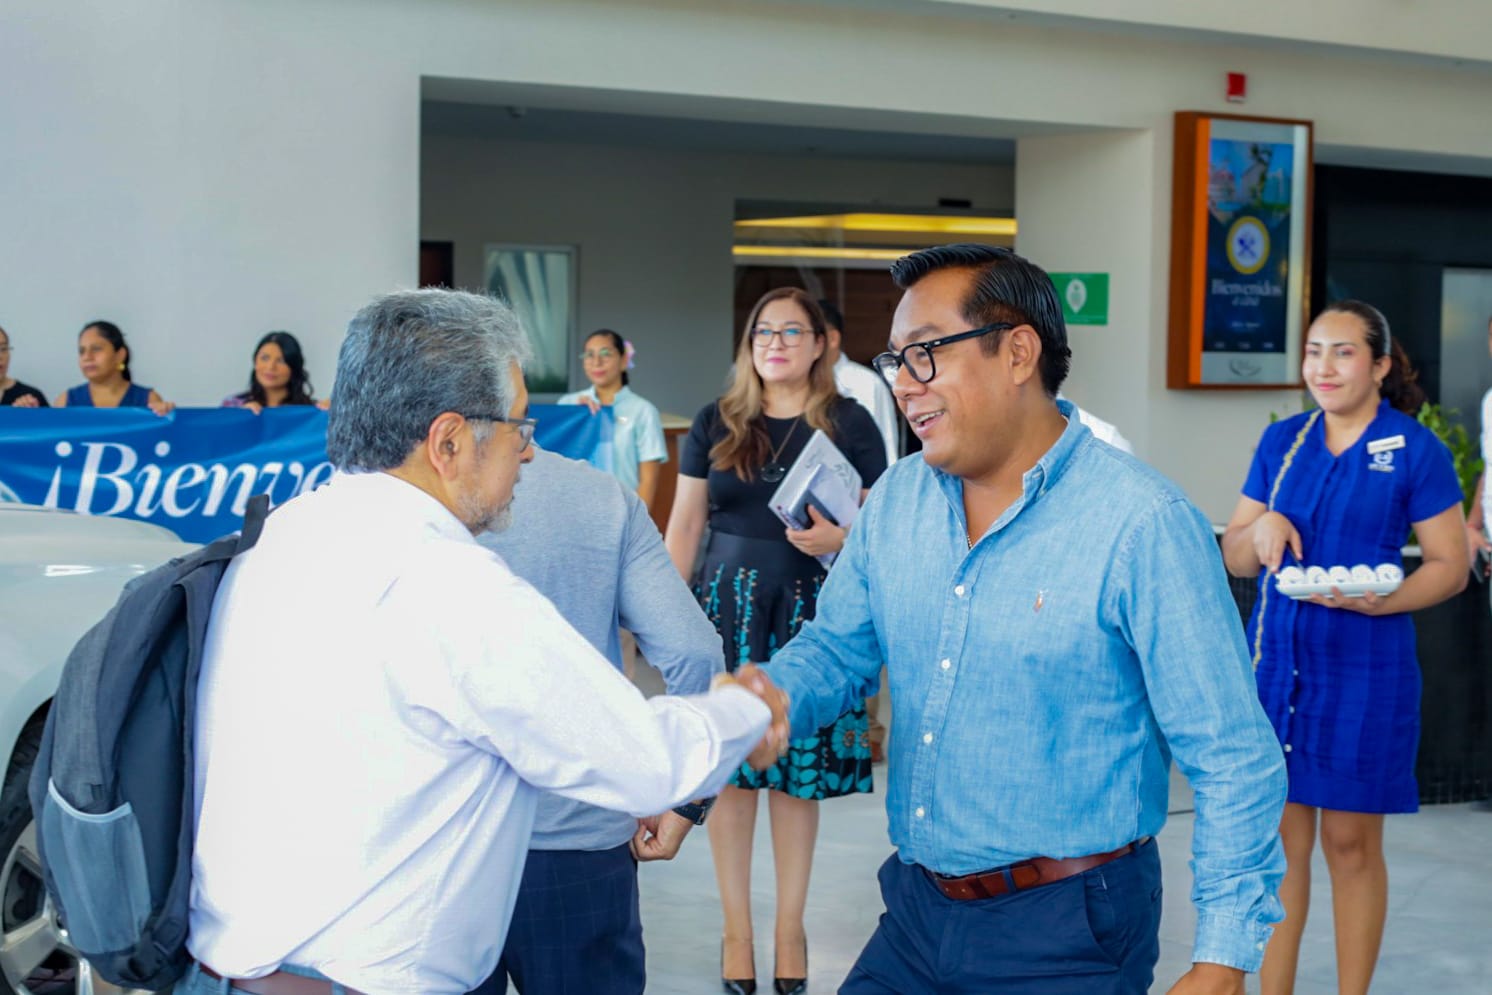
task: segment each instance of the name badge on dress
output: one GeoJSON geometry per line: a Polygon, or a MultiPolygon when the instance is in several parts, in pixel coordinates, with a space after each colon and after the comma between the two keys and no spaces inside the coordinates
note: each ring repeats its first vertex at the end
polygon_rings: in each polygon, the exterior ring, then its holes
{"type": "Polygon", "coordinates": [[[1398,449],[1404,448],[1406,444],[1405,437],[1402,434],[1369,441],[1367,448],[1368,453],[1373,455],[1398,449]]]}

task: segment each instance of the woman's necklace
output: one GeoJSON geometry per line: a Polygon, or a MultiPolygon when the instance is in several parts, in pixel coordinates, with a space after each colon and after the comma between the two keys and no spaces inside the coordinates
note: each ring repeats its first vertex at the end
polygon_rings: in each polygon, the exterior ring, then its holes
{"type": "Polygon", "coordinates": [[[793,435],[802,416],[800,414],[794,420],[782,442],[775,447],[768,462],[761,470],[761,479],[767,483],[778,483],[783,479],[786,473],[786,469],[778,460],[786,445],[793,435]]]}

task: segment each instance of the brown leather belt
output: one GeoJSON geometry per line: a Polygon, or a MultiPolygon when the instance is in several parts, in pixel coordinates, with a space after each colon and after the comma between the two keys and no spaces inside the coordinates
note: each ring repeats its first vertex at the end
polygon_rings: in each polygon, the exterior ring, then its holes
{"type": "MultiPolygon", "coordinates": [[[[331,981],[307,977],[284,971],[277,971],[263,977],[252,979],[227,978],[233,988],[256,995],[331,995],[334,989],[331,981]]],[[[202,973],[216,980],[225,980],[223,976],[205,964],[198,963],[202,973]]],[[[363,995],[355,990],[342,985],[342,990],[348,995],[363,995]]]]}
{"type": "Polygon", "coordinates": [[[1107,853],[1062,859],[1039,857],[986,871],[962,876],[944,876],[928,871],[929,877],[947,898],[962,901],[993,898],[1010,893],[1052,883],[1069,878],[1127,855],[1149,842],[1150,837],[1146,837],[1107,853]]]}

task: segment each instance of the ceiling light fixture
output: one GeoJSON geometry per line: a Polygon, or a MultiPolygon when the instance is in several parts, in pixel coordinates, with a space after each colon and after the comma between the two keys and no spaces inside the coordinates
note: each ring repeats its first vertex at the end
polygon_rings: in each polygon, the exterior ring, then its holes
{"type": "Polygon", "coordinates": [[[736,229],[775,228],[806,230],[832,230],[866,232],[883,232],[980,235],[1014,237],[1017,233],[1016,218],[874,213],[849,213],[841,214],[749,219],[736,220],[736,229]]]}
{"type": "Polygon", "coordinates": [[[895,249],[839,247],[772,246],[763,245],[735,245],[731,251],[736,260],[765,258],[808,258],[812,259],[893,261],[918,250],[911,248],[895,249]]]}

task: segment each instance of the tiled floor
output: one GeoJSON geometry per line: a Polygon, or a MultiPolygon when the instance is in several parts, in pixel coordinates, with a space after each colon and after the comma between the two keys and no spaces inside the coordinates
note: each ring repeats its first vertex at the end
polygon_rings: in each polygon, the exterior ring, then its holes
{"type": "MultiPolygon", "coordinates": [[[[1391,882],[1388,923],[1373,992],[1377,995],[1489,995],[1492,991],[1492,813],[1454,805],[1428,807],[1416,815],[1389,817],[1385,834],[1391,882]]],[[[834,992],[872,930],[882,909],[874,874],[889,851],[881,793],[824,802],[807,918],[810,947],[810,991],[822,994],[834,992]]],[[[702,831],[688,839],[676,861],[641,868],[642,907],[648,953],[650,995],[696,995],[717,992],[720,917],[707,838],[702,831]]],[[[1166,885],[1161,954],[1155,990],[1161,993],[1188,967],[1193,921],[1188,865],[1192,824],[1190,791],[1176,776],[1170,801],[1174,813],[1160,837],[1166,885]]],[[[1328,875],[1318,853],[1313,871],[1314,891],[1296,992],[1300,995],[1331,995],[1336,992],[1328,875]]],[[[770,992],[773,883],[769,831],[762,805],[753,870],[754,917],[758,939],[757,970],[764,989],[770,992]]],[[[879,786],[886,768],[875,769],[879,786]]]]}
{"type": "MultiPolygon", "coordinates": [[[[1373,991],[1382,995],[1488,995],[1492,987],[1492,814],[1461,805],[1429,807],[1416,815],[1389,818],[1385,835],[1390,871],[1390,907],[1385,939],[1373,991]]],[[[834,992],[876,923],[882,907],[873,875],[888,853],[881,794],[825,802],[807,918],[812,992],[834,992]]],[[[691,838],[673,863],[646,865],[641,871],[643,916],[648,953],[650,995],[695,995],[717,991],[719,916],[707,839],[691,838]]],[[[1188,865],[1192,815],[1174,814],[1160,837],[1166,884],[1161,956],[1155,990],[1161,993],[1188,967],[1193,926],[1188,865]]],[[[1296,992],[1300,995],[1331,995],[1336,992],[1327,872],[1318,855],[1312,879],[1316,882],[1296,992]]],[[[753,873],[758,974],[763,981],[771,976],[772,894],[770,835],[762,807],[753,873]]]]}

